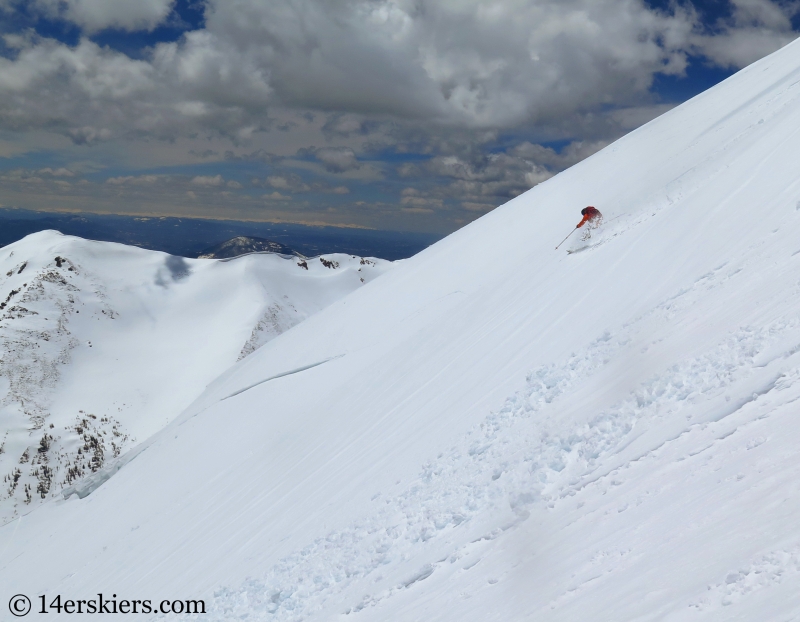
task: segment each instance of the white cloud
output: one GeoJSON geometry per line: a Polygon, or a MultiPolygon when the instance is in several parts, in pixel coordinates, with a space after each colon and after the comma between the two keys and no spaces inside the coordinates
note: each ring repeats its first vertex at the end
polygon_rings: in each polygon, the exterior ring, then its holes
{"type": "Polygon", "coordinates": [[[151,185],[165,178],[164,176],[156,175],[141,175],[139,176],[120,176],[108,178],[105,183],[118,186],[125,185],[151,185]]]}
{"type": "Polygon", "coordinates": [[[404,206],[418,208],[424,208],[441,207],[443,203],[441,199],[436,199],[420,197],[403,197],[400,203],[404,206]]]}
{"type": "Polygon", "coordinates": [[[778,1],[774,0],[730,0],[733,8],[732,16],[719,22],[716,26],[717,33],[713,35],[694,35],[689,39],[694,48],[720,66],[732,68],[741,68],[776,50],[794,40],[798,35],[793,32],[791,20],[800,10],[800,2],[793,0],[778,1]]]}
{"type": "Polygon", "coordinates": [[[43,175],[50,175],[54,177],[73,177],[75,174],[71,171],[63,167],[57,169],[53,169],[49,167],[40,169],[36,172],[43,175]]]}
{"type": "Polygon", "coordinates": [[[590,141],[574,141],[558,151],[538,144],[523,142],[505,152],[485,154],[481,145],[466,145],[460,149],[451,145],[448,150],[461,152],[457,155],[438,155],[423,164],[400,166],[398,172],[426,186],[424,190],[417,186],[409,186],[401,192],[401,204],[434,205],[434,199],[444,202],[457,202],[465,210],[475,212],[486,212],[529,189],[605,147],[609,143],[604,140],[590,141]],[[430,182],[441,178],[449,179],[446,184],[430,182]]]}
{"type": "Polygon", "coordinates": [[[191,184],[198,186],[205,187],[218,187],[224,185],[224,180],[222,175],[218,175],[212,176],[196,176],[191,180],[191,184]]]}
{"type": "Polygon", "coordinates": [[[272,201],[283,201],[287,200],[291,198],[290,196],[284,195],[277,191],[271,192],[273,193],[263,195],[263,198],[272,201]]]}
{"type": "Polygon", "coordinates": [[[272,187],[281,190],[298,192],[302,192],[310,190],[309,186],[303,182],[299,176],[287,174],[285,175],[278,175],[268,176],[266,180],[267,184],[272,187]]]}
{"type": "Polygon", "coordinates": [[[293,173],[285,172],[279,175],[272,175],[267,177],[264,184],[258,179],[252,179],[253,185],[260,186],[266,185],[277,190],[293,193],[306,193],[313,192],[318,193],[341,194],[348,194],[350,191],[348,187],[342,185],[334,187],[324,182],[316,181],[312,183],[307,183],[298,175],[293,173]]]}
{"type": "Polygon", "coordinates": [[[415,209],[422,213],[432,212],[431,208],[437,208],[442,207],[443,203],[442,198],[432,198],[428,196],[423,196],[422,192],[416,188],[408,187],[401,192],[401,204],[409,211],[415,209]]]}
{"type": "Polygon", "coordinates": [[[156,103],[152,99],[158,89],[153,79],[153,67],[147,62],[134,60],[100,47],[85,39],[73,49],[52,40],[33,37],[15,37],[12,42],[18,51],[15,59],[0,58],[0,127],[20,131],[42,128],[68,135],[76,144],[90,144],[113,137],[112,126],[120,132],[127,131],[129,121],[145,130],[148,121],[147,109],[152,109],[156,103]]]}
{"type": "Polygon", "coordinates": [[[558,152],[550,148],[528,142],[523,142],[510,149],[507,156],[515,161],[519,160],[522,167],[526,161],[531,167],[526,173],[541,173],[541,166],[557,171],[563,170],[599,151],[608,145],[608,141],[602,140],[594,141],[574,141],[558,152]]]}
{"type": "Polygon", "coordinates": [[[313,153],[316,159],[323,163],[327,171],[331,172],[340,173],[354,169],[359,168],[360,164],[357,160],[354,150],[348,147],[327,147],[313,150],[313,153]]]}
{"type": "MultiPolygon", "coordinates": [[[[583,0],[567,3],[557,0],[543,0],[535,3],[462,1],[423,3],[407,0],[381,0],[374,2],[326,3],[298,0],[282,4],[243,0],[210,3],[206,23],[217,47],[223,43],[248,63],[266,69],[277,100],[286,105],[312,109],[389,114],[405,118],[428,118],[471,125],[510,125],[559,110],[589,106],[606,101],[610,95],[629,97],[646,89],[654,72],[681,72],[685,59],[681,49],[694,26],[688,12],[670,16],[652,11],[637,0],[583,0]]],[[[331,131],[358,132],[358,119],[350,117],[332,124],[331,131]]]]}
{"type": "MultiPolygon", "coordinates": [[[[431,159],[396,165],[398,174],[425,190],[401,195],[390,206],[416,213],[444,210],[480,213],[511,198],[597,151],[615,138],[667,110],[669,105],[656,105],[649,91],[655,74],[681,75],[690,55],[702,54],[721,67],[740,67],[794,39],[791,20],[800,5],[796,0],[733,0],[733,15],[704,31],[687,1],[658,12],[641,0],[352,0],[341,2],[313,0],[204,0],[204,28],[186,33],[177,41],[158,44],[135,59],[81,37],[73,47],[28,31],[3,34],[7,53],[0,57],[0,128],[5,135],[46,135],[52,144],[75,143],[63,149],[98,154],[93,165],[102,171],[106,154],[113,153],[126,165],[133,160],[128,146],[136,145],[136,155],[164,153],[170,164],[220,159],[261,161],[266,167],[252,186],[264,188],[263,200],[277,204],[297,195],[358,193],[361,185],[393,175],[381,152],[424,154],[431,159]],[[576,140],[559,152],[528,142],[508,147],[508,139],[517,129],[529,136],[576,140]]],[[[67,20],[89,35],[103,29],[148,30],[170,19],[174,0],[0,0],[0,11],[23,5],[49,19],[67,20]]],[[[196,199],[196,205],[218,194],[207,189],[239,190],[238,182],[209,174],[171,177],[153,188],[196,199]]],[[[158,176],[115,176],[100,188],[120,196],[144,193],[158,176]],[[122,187],[138,185],[137,191],[123,192],[122,187]]],[[[74,180],[67,173],[44,169],[18,176],[17,182],[52,187],[54,178],[74,180]]],[[[234,196],[264,205],[254,192],[236,192],[234,196]]]]}
{"type": "Polygon", "coordinates": [[[143,30],[151,30],[164,21],[169,15],[176,0],[34,0],[29,2],[28,9],[50,19],[61,19],[74,23],[89,33],[112,27],[128,31],[143,30]]]}
{"type": "MultiPolygon", "coordinates": [[[[740,66],[794,38],[789,20],[797,5],[768,0],[735,0],[734,18],[720,25],[720,36],[698,35],[696,15],[678,8],[670,14],[649,9],[639,0],[541,0],[533,2],[463,0],[448,2],[421,2],[417,0],[355,0],[348,2],[233,0],[207,0],[205,29],[189,32],[179,41],[159,44],[141,61],[82,40],[74,47],[22,33],[6,35],[6,45],[18,51],[13,58],[0,58],[0,128],[20,130],[48,127],[71,137],[76,143],[87,144],[117,136],[147,135],[170,139],[204,130],[221,133],[236,141],[248,141],[273,124],[272,111],[287,109],[321,111],[330,117],[324,128],[325,135],[345,137],[364,134],[378,117],[428,125],[499,128],[561,120],[602,105],[642,105],[655,73],[679,74],[685,69],[687,53],[703,52],[719,64],[740,66]]],[[[36,0],[35,7],[73,21],[88,32],[109,26],[130,29],[154,27],[169,15],[173,0],[36,0]]],[[[331,171],[340,172],[358,167],[355,155],[338,146],[319,149],[316,157],[331,171]]]]}
{"type": "Polygon", "coordinates": [[[787,2],[779,5],[769,0],[731,0],[734,7],[733,21],[736,26],[745,27],[762,27],[780,31],[791,31],[791,17],[798,12],[798,2],[787,2]]]}
{"type": "Polygon", "coordinates": [[[789,30],[783,33],[779,33],[761,28],[743,28],[733,30],[723,35],[705,38],[698,45],[704,54],[720,66],[736,69],[747,65],[775,51],[796,38],[796,33],[789,30]]]}

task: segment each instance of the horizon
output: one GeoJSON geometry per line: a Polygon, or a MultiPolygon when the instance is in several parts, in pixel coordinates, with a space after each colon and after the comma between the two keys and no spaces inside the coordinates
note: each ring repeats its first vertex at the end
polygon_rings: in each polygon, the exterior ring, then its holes
{"type": "Polygon", "coordinates": [[[65,234],[93,240],[121,243],[189,258],[193,258],[219,244],[239,236],[264,239],[284,244],[308,257],[328,253],[345,253],[354,255],[376,257],[393,261],[410,257],[439,240],[441,236],[412,232],[385,231],[356,228],[313,226],[302,224],[243,221],[166,216],[148,217],[114,214],[47,212],[0,208],[0,249],[33,233],[53,229],[65,234]]]}

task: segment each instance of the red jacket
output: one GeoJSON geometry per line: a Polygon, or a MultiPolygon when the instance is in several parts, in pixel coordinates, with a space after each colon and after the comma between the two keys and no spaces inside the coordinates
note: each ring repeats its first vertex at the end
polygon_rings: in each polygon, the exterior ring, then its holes
{"type": "Polygon", "coordinates": [[[580,228],[587,222],[594,219],[602,216],[601,212],[592,206],[589,206],[580,211],[583,216],[583,218],[576,228],[580,228]]]}

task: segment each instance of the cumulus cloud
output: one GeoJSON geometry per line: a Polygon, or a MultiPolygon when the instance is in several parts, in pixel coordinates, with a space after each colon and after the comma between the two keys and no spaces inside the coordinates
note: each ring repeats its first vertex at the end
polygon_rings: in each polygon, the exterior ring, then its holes
{"type": "Polygon", "coordinates": [[[207,187],[219,187],[224,184],[224,180],[222,175],[218,175],[212,176],[196,176],[191,180],[191,184],[196,186],[207,187]]]}
{"type": "MultiPolygon", "coordinates": [[[[295,192],[307,192],[311,190],[310,185],[304,182],[299,175],[288,173],[278,175],[271,175],[266,178],[266,183],[271,187],[280,190],[295,192]]],[[[254,180],[255,185],[260,185],[260,180],[254,180]]]]}
{"type": "Polygon", "coordinates": [[[17,55],[13,58],[0,58],[0,125],[6,129],[21,131],[39,128],[45,128],[67,135],[77,144],[89,144],[112,137],[111,127],[121,128],[120,121],[130,121],[137,125],[146,124],[146,111],[158,105],[156,101],[147,101],[157,90],[153,77],[153,68],[149,63],[130,59],[85,40],[75,47],[69,47],[50,39],[43,39],[33,36],[9,36],[4,37],[7,46],[13,48],[17,55]]]}
{"type": "Polygon", "coordinates": [[[46,184],[71,185],[65,178],[72,178],[76,176],[74,172],[66,168],[62,167],[54,169],[50,167],[36,169],[25,169],[23,168],[13,169],[0,176],[0,180],[7,182],[29,184],[46,184]]]}
{"type": "MultiPolygon", "coordinates": [[[[349,2],[230,0],[207,0],[204,29],[186,33],[180,40],[156,45],[143,59],[133,59],[83,39],[74,47],[39,37],[6,35],[6,45],[17,53],[0,61],[0,125],[7,129],[56,128],[82,144],[126,133],[143,133],[167,138],[204,128],[244,141],[271,126],[270,109],[316,110],[330,115],[324,130],[331,135],[350,136],[366,132],[375,114],[406,121],[469,127],[511,127],[589,109],[612,102],[618,105],[641,103],[656,73],[679,74],[685,70],[688,53],[704,53],[717,63],[739,66],[793,38],[790,19],[796,5],[766,0],[736,0],[733,17],[721,25],[721,36],[698,35],[696,14],[680,7],[669,13],[648,8],[639,0],[541,0],[535,3],[462,1],[360,0],[349,2]]],[[[87,32],[109,26],[131,29],[150,29],[168,17],[172,0],[143,0],[129,4],[106,0],[36,0],[35,6],[80,24],[87,32]]],[[[337,170],[356,163],[339,152],[321,153],[325,165],[337,170]]]]}
{"type": "Polygon", "coordinates": [[[425,208],[425,212],[430,211],[430,208],[435,207],[441,207],[443,203],[442,199],[422,196],[422,194],[417,188],[407,188],[402,191],[401,204],[407,208],[425,208]]]}
{"type": "Polygon", "coordinates": [[[554,149],[526,141],[520,143],[502,152],[486,154],[483,145],[466,142],[460,145],[449,145],[450,155],[437,155],[422,163],[404,164],[397,168],[398,177],[415,180],[418,186],[409,186],[401,192],[400,201],[402,205],[434,208],[449,205],[476,213],[484,213],[520,194],[605,147],[609,143],[603,140],[589,141],[573,141],[558,151],[554,149]]]}
{"type": "Polygon", "coordinates": [[[70,170],[66,168],[62,167],[55,169],[49,167],[38,169],[37,173],[41,175],[48,175],[54,177],[74,177],[75,173],[70,170]]]}
{"type": "Polygon", "coordinates": [[[745,66],[772,52],[795,39],[797,34],[793,32],[791,20],[800,10],[800,5],[797,1],[783,2],[776,2],[769,0],[730,0],[733,6],[732,17],[721,21],[717,26],[721,33],[714,36],[697,37],[692,41],[704,55],[718,65],[726,67],[737,68],[745,66]]]}
{"type": "Polygon", "coordinates": [[[264,194],[262,198],[263,198],[269,201],[283,201],[287,200],[291,198],[290,196],[284,195],[277,191],[268,194],[264,194]]]}
{"type": "MultiPolygon", "coordinates": [[[[269,67],[270,82],[277,100],[286,105],[319,110],[389,114],[403,118],[425,118],[477,126],[511,125],[568,107],[579,108],[603,102],[611,94],[630,97],[648,86],[654,72],[678,73],[686,66],[683,46],[692,30],[691,16],[685,12],[668,15],[647,9],[639,0],[585,0],[568,3],[546,0],[535,3],[427,2],[386,0],[374,2],[325,3],[297,0],[287,3],[262,3],[249,0],[210,3],[207,18],[208,30],[235,42],[235,52],[257,65],[269,67]]],[[[352,117],[347,122],[357,131],[352,117]]]]}
{"type": "Polygon", "coordinates": [[[44,183],[44,178],[35,171],[33,171],[22,169],[16,169],[3,174],[0,178],[2,181],[7,182],[27,184],[39,184],[44,183]]]}
{"type": "Polygon", "coordinates": [[[357,134],[363,134],[369,131],[371,123],[357,115],[337,113],[330,115],[322,129],[327,136],[333,136],[348,137],[357,134]]]}
{"type": "Polygon", "coordinates": [[[318,149],[314,148],[303,151],[312,154],[316,159],[323,164],[328,172],[341,173],[358,168],[361,166],[356,157],[354,150],[348,147],[327,147],[318,149]]]}
{"type": "Polygon", "coordinates": [[[154,175],[144,175],[134,176],[131,175],[127,176],[117,176],[106,179],[107,184],[118,186],[129,185],[151,185],[166,178],[164,176],[154,175]]]}
{"type": "Polygon", "coordinates": [[[330,184],[320,181],[307,182],[301,177],[294,173],[284,171],[279,174],[269,175],[263,181],[257,178],[252,179],[251,182],[254,186],[270,187],[279,191],[288,192],[295,194],[300,193],[313,193],[346,194],[350,192],[349,188],[343,185],[337,186],[331,186],[330,184]]]}
{"type": "Polygon", "coordinates": [[[89,32],[94,32],[108,28],[116,28],[129,31],[142,30],[151,30],[164,21],[170,14],[175,0],[139,0],[124,2],[117,0],[28,0],[27,10],[50,19],[62,19],[77,25],[89,32]]]}
{"type": "MultiPolygon", "coordinates": [[[[437,156],[428,163],[428,168],[437,175],[454,179],[447,188],[454,196],[461,197],[480,204],[481,198],[494,197],[501,199],[509,199],[552,177],[555,173],[529,156],[516,153],[499,153],[487,155],[478,154],[469,160],[463,159],[457,156],[437,156]]],[[[546,149],[536,146],[530,146],[535,150],[556,159],[559,157],[555,153],[549,154],[546,149]]]]}
{"type": "Polygon", "coordinates": [[[558,153],[553,149],[525,141],[510,149],[507,156],[518,161],[517,166],[525,167],[527,163],[531,168],[525,174],[541,171],[541,167],[547,167],[552,170],[561,171],[594,154],[608,145],[608,141],[602,140],[594,141],[573,141],[558,153]]]}
{"type": "MultiPolygon", "coordinates": [[[[93,34],[108,28],[132,31],[150,30],[175,18],[174,0],[0,0],[0,12],[25,6],[33,15],[73,23],[83,34],[73,46],[27,31],[5,32],[5,55],[0,57],[0,129],[11,132],[57,133],[88,151],[108,150],[125,140],[154,145],[160,139],[196,158],[257,161],[264,169],[247,189],[218,175],[176,176],[161,184],[198,204],[223,190],[277,204],[304,193],[348,194],[362,182],[398,176],[409,186],[391,205],[414,214],[455,209],[466,219],[486,211],[589,156],[625,132],[668,110],[649,93],[655,75],[681,76],[692,57],[723,67],[739,68],[793,40],[792,20],[800,6],[798,0],[731,0],[731,15],[706,28],[689,0],[676,0],[660,10],[641,0],[495,0],[345,0],[204,0],[204,27],[139,51],[135,58],[91,41],[93,34]],[[573,142],[558,151],[514,136],[573,142]],[[381,159],[385,153],[418,155],[413,161],[395,165],[381,159]],[[333,174],[347,180],[348,186],[328,182],[333,174]]],[[[109,193],[132,195],[155,183],[156,176],[122,175],[100,185],[109,193]]],[[[41,170],[18,176],[19,183],[67,181],[69,175],[41,170]]]]}
{"type": "MultiPolygon", "coordinates": [[[[178,41],[158,44],[141,59],[133,59],[83,39],[74,47],[36,36],[6,35],[6,42],[17,54],[0,60],[0,126],[9,129],[50,128],[68,135],[80,145],[120,135],[153,135],[164,139],[204,129],[243,141],[272,126],[271,109],[317,110],[330,115],[324,129],[328,135],[351,136],[368,132],[375,114],[412,122],[458,126],[506,128],[568,115],[612,102],[618,106],[642,103],[655,73],[680,74],[686,67],[687,53],[703,53],[719,64],[739,67],[793,39],[790,21],[797,4],[765,0],[734,0],[733,17],[720,24],[717,37],[698,34],[697,16],[689,9],[674,8],[670,13],[649,8],[639,0],[540,0],[534,3],[462,1],[356,0],[349,2],[230,0],[207,0],[204,29],[189,32],[178,41]]],[[[114,0],[34,0],[38,12],[75,22],[88,33],[102,28],[149,29],[168,19],[174,0],[142,0],[122,4],[114,0]]],[[[319,151],[318,158],[333,173],[358,166],[355,157],[342,150],[319,151]]]]}

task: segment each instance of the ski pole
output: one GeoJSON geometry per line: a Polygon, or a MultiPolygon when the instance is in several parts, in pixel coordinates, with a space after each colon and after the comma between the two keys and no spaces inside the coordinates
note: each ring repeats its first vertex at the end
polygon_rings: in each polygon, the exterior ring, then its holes
{"type": "Polygon", "coordinates": [[[555,249],[557,250],[574,232],[578,228],[574,229],[564,238],[564,239],[555,249]]]}

